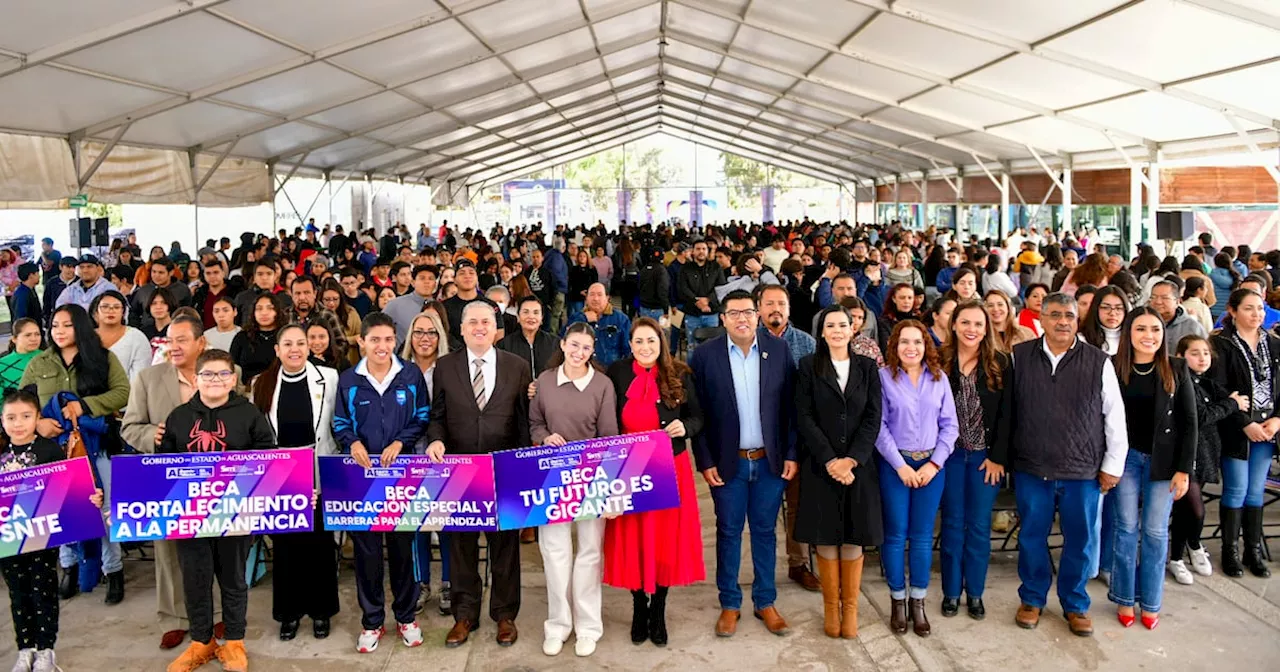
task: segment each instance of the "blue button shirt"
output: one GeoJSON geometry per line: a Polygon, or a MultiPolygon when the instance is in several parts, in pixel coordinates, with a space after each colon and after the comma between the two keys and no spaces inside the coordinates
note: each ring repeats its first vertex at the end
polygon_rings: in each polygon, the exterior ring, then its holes
{"type": "Polygon", "coordinates": [[[732,374],[739,421],[739,449],[755,449],[764,447],[764,441],[761,421],[760,400],[760,352],[758,338],[753,342],[747,355],[730,339],[726,338],[729,349],[729,361],[732,374]]]}

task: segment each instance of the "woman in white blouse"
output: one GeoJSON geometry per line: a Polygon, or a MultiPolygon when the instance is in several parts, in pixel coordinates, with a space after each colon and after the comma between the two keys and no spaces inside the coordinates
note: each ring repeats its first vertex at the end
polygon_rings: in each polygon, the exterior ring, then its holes
{"type": "Polygon", "coordinates": [[[143,369],[151,365],[153,353],[148,338],[139,330],[127,325],[127,303],[121,293],[111,290],[96,297],[90,305],[90,313],[96,324],[96,331],[105,347],[117,356],[127,375],[131,381],[143,369]]]}

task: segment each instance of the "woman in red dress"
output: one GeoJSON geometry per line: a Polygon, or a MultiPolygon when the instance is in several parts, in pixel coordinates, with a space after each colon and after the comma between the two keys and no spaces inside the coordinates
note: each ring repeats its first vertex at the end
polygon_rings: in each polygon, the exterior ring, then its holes
{"type": "Polygon", "coordinates": [[[634,321],[630,334],[631,355],[609,366],[608,375],[615,385],[621,429],[624,433],[663,430],[671,437],[680,505],[669,509],[631,514],[609,520],[606,527],[604,583],[633,592],[632,642],[638,645],[648,639],[661,648],[667,644],[665,605],[668,588],[705,580],[702,533],[692,468],[686,450],[689,438],[701,431],[703,420],[689,367],[670,356],[665,334],[658,322],[645,316],[634,321]]]}

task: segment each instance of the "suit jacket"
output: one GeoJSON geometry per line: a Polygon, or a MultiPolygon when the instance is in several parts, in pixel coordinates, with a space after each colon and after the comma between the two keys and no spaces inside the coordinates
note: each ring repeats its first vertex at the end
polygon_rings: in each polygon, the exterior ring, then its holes
{"type": "Polygon", "coordinates": [[[427,435],[428,445],[437,440],[443,442],[447,451],[467,454],[486,453],[531,446],[530,432],[528,388],[533,380],[527,363],[517,355],[496,349],[496,379],[492,393],[483,410],[477,407],[472,391],[469,350],[465,348],[439,358],[433,374],[433,393],[427,435]]]}
{"type": "MultiPolygon", "coordinates": [[[[704,415],[703,431],[694,437],[694,454],[697,467],[701,472],[716,466],[722,479],[728,481],[736,474],[740,439],[737,402],[729,358],[727,334],[702,343],[690,356],[689,363],[694,372],[697,391],[704,415]]],[[[775,474],[781,474],[784,461],[796,461],[793,413],[794,364],[786,342],[769,334],[757,332],[760,354],[760,397],[761,429],[770,466],[775,474]]]]}
{"type": "MultiPolygon", "coordinates": [[[[1010,448],[1013,393],[1013,364],[1009,354],[997,352],[1002,366],[1002,387],[998,391],[990,388],[981,358],[977,365],[976,387],[981,407],[988,457],[992,462],[1007,467],[1011,464],[1009,452],[1010,448]]],[[[957,405],[958,421],[964,423],[964,418],[959,416],[960,378],[958,356],[947,373],[957,405]]],[[[957,441],[955,452],[965,450],[961,442],[957,441]]]]}
{"type": "MultiPolygon", "coordinates": [[[[332,428],[333,415],[336,407],[338,388],[338,375],[335,369],[328,367],[318,367],[308,361],[306,365],[306,377],[310,394],[314,429],[316,440],[314,448],[316,456],[336,454],[338,451],[332,428]]],[[[279,436],[277,414],[283,369],[277,375],[276,384],[267,418],[274,433],[279,436]]]]}
{"type": "MultiPolygon", "coordinates": [[[[170,361],[142,369],[131,384],[129,396],[121,428],[121,435],[125,442],[139,452],[154,453],[156,449],[155,435],[158,427],[182,402],[175,366],[170,361]]],[[[238,381],[240,372],[237,365],[236,370],[238,381]]]]}

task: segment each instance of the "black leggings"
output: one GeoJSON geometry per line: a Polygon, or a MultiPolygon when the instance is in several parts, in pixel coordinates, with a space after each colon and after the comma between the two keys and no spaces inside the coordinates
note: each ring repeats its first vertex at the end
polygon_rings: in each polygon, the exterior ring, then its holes
{"type": "Polygon", "coordinates": [[[1202,532],[1205,514],[1204,502],[1201,493],[1201,484],[1194,480],[1190,480],[1186,494],[1180,499],[1173,503],[1170,527],[1170,560],[1182,560],[1186,549],[1200,549],[1200,537],[1202,532]]]}

